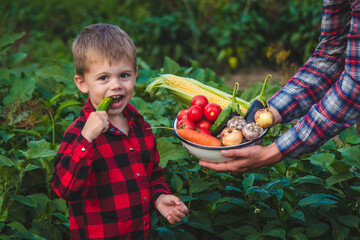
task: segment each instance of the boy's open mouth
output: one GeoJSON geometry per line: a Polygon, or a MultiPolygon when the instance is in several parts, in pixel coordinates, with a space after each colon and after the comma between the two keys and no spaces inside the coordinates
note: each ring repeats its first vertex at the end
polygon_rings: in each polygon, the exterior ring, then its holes
{"type": "Polygon", "coordinates": [[[116,103],[117,103],[121,102],[124,97],[125,96],[111,96],[111,97],[113,100],[113,104],[116,103]]]}

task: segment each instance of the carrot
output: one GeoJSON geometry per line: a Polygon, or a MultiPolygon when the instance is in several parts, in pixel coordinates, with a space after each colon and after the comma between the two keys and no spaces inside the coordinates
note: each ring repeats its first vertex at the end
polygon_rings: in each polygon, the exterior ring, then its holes
{"type": "Polygon", "coordinates": [[[195,143],[202,145],[209,146],[215,146],[217,147],[222,146],[220,140],[213,136],[201,133],[194,130],[188,129],[176,129],[176,131],[180,136],[189,141],[195,143]]]}

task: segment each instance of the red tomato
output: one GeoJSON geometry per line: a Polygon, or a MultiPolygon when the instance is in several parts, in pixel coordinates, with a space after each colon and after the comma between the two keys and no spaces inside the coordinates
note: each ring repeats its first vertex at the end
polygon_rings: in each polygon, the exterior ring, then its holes
{"type": "Polygon", "coordinates": [[[208,99],[205,96],[201,95],[197,95],[193,97],[191,101],[191,106],[196,105],[200,106],[203,110],[204,108],[208,103],[208,99]]]}
{"type": "Polygon", "coordinates": [[[180,129],[188,129],[195,130],[196,128],[196,126],[194,122],[189,119],[184,119],[180,120],[177,124],[177,128],[180,129]]]}
{"type": "Polygon", "coordinates": [[[180,121],[182,119],[186,119],[187,117],[187,115],[188,109],[184,109],[180,111],[179,112],[177,116],[177,120],[180,121]]]}
{"type": "Polygon", "coordinates": [[[197,122],[201,120],[203,116],[203,111],[201,107],[197,105],[195,105],[191,106],[188,110],[187,115],[188,119],[193,120],[191,121],[197,122]]]}
{"type": "Polygon", "coordinates": [[[204,114],[206,118],[210,121],[215,121],[218,116],[222,110],[222,109],[219,104],[214,103],[210,103],[206,105],[204,109],[204,114]]]}
{"type": "Polygon", "coordinates": [[[196,127],[200,129],[201,128],[210,129],[210,128],[212,124],[209,120],[203,120],[199,122],[196,124],[196,127]]]}
{"type": "Polygon", "coordinates": [[[203,134],[206,134],[211,135],[211,133],[208,129],[204,128],[199,128],[198,131],[203,134]]]}

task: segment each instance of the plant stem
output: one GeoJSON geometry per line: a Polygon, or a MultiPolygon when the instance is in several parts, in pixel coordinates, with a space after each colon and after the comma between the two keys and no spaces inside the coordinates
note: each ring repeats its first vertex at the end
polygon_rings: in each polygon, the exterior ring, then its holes
{"type": "Polygon", "coordinates": [[[55,143],[55,122],[53,117],[51,113],[49,113],[51,112],[47,110],[48,113],[51,120],[52,126],[52,144],[54,147],[55,143]]]}
{"type": "Polygon", "coordinates": [[[263,86],[259,96],[262,97],[263,97],[266,89],[267,82],[270,77],[272,77],[272,75],[270,74],[268,74],[263,84],[263,86]]]}

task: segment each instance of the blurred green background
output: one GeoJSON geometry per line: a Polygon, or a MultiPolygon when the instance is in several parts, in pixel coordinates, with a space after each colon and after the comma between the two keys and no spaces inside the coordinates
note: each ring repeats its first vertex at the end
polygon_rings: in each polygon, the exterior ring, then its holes
{"type": "MultiPolygon", "coordinates": [[[[160,74],[169,73],[181,76],[187,76],[231,94],[233,84],[228,79],[239,74],[247,74],[247,81],[254,75],[255,81],[237,92],[237,96],[249,102],[260,92],[263,80],[270,70],[276,73],[269,83],[265,93],[266,98],[272,96],[310,56],[317,45],[320,28],[322,0],[171,0],[167,1],[113,0],[1,0],[0,5],[0,235],[0,239],[69,239],[68,208],[66,202],[55,195],[51,187],[53,161],[65,130],[76,118],[87,97],[76,89],[73,78],[75,70],[70,48],[73,40],[86,25],[97,23],[109,23],[118,25],[128,33],[137,46],[139,73],[132,103],[152,126],[169,127],[183,105],[175,100],[164,90],[159,90],[153,97],[143,90],[160,74]],[[259,69],[263,69],[260,75],[256,75],[259,69]]],[[[265,239],[302,240],[313,239],[360,240],[360,159],[360,137],[353,126],[330,140],[314,153],[305,155],[297,159],[286,159],[280,163],[240,174],[221,173],[201,168],[196,158],[188,153],[169,130],[157,128],[153,129],[161,159],[160,164],[164,169],[164,177],[172,193],[180,197],[190,209],[188,216],[176,225],[169,225],[165,219],[152,214],[151,239],[224,240],[242,239],[249,240],[265,239]]],[[[261,144],[268,145],[293,125],[279,125],[271,128],[261,144]]]]}
{"type": "Polygon", "coordinates": [[[69,49],[72,41],[82,28],[90,24],[102,22],[115,24],[121,27],[133,38],[138,50],[138,54],[151,68],[159,68],[163,63],[163,57],[167,55],[182,65],[187,64],[190,58],[199,61],[202,66],[211,68],[222,75],[230,71],[244,71],[250,67],[269,65],[273,67],[280,67],[285,61],[299,65],[309,57],[316,45],[319,35],[321,14],[320,9],[322,4],[320,0],[179,0],[164,1],[160,0],[143,1],[137,0],[110,0],[104,1],[90,0],[64,1],[52,0],[43,1],[39,0],[5,0],[0,3],[1,18],[0,23],[0,34],[19,32],[26,32],[25,36],[17,44],[17,48],[28,53],[28,58],[45,65],[47,60],[55,58],[64,61],[71,61],[72,57],[69,49]]]}

